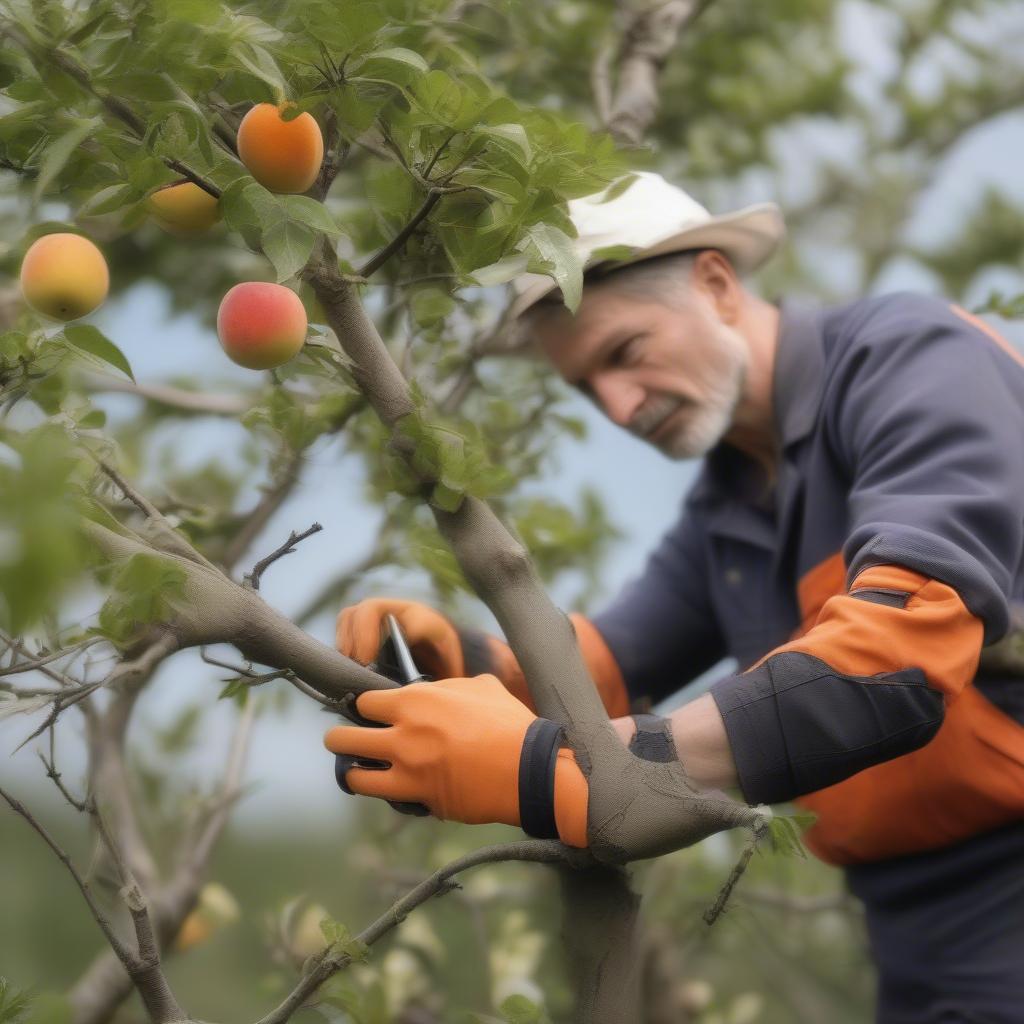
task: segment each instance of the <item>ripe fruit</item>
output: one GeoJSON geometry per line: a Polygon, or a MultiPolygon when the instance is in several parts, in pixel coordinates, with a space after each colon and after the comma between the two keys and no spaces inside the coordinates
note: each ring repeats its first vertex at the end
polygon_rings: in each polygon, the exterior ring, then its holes
{"type": "Polygon", "coordinates": [[[260,103],[251,108],[240,123],[237,134],[237,146],[240,159],[256,180],[270,191],[281,193],[302,193],[308,190],[317,178],[323,158],[323,138],[318,124],[310,114],[305,112],[290,121],[283,120],[280,111],[290,104],[279,107],[269,103],[260,103]]]}
{"type": "Polygon", "coordinates": [[[161,187],[148,197],[147,206],[153,218],[164,230],[179,237],[192,237],[202,234],[221,218],[217,199],[191,181],[183,180],[161,187]]]}
{"type": "Polygon", "coordinates": [[[42,236],[29,246],[22,263],[20,277],[21,290],[26,301],[40,313],[64,321],[77,319],[95,310],[106,298],[109,287],[109,272],[105,258],[95,244],[81,235],[70,233],[55,233],[42,236]]]}
{"type": "Polygon", "coordinates": [[[218,311],[217,330],[222,347],[229,358],[240,365],[253,369],[266,369],[278,366],[295,356],[302,347],[306,337],[308,324],[303,304],[295,293],[282,285],[259,282],[248,282],[233,286],[223,298],[218,311]]]}

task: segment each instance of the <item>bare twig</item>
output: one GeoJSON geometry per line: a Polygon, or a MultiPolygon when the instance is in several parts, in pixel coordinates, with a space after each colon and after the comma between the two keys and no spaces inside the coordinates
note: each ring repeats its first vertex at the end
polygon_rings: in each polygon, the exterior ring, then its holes
{"type": "Polygon", "coordinates": [[[301,541],[324,529],[319,523],[313,523],[311,527],[301,533],[291,532],[288,539],[281,545],[267,556],[256,563],[251,572],[244,575],[244,580],[254,590],[258,590],[262,574],[277,560],[293,552],[301,541]]]}
{"type": "MultiPolygon", "coordinates": [[[[576,865],[589,863],[589,857],[585,851],[575,850],[554,841],[534,840],[482,848],[461,857],[435,872],[395,903],[356,937],[355,944],[369,946],[403,921],[411,911],[435,895],[451,888],[450,880],[455,874],[480,864],[514,861],[576,865]]],[[[352,953],[336,952],[329,948],[313,958],[302,980],[276,1009],[261,1019],[257,1024],[284,1024],[328,978],[351,963],[352,953]]]]}
{"type": "Polygon", "coordinates": [[[389,243],[359,269],[358,274],[364,278],[368,278],[402,247],[423,220],[427,217],[446,191],[432,186],[426,199],[410,220],[389,243]]]}
{"type": "Polygon", "coordinates": [[[70,857],[57,843],[26,807],[0,786],[0,794],[10,807],[25,820],[42,838],[59,860],[64,864],[80,891],[98,925],[103,932],[112,950],[128,971],[135,969],[137,961],[115,932],[111,923],[97,903],[90,887],[78,871],[70,857]]]}
{"type": "Polygon", "coordinates": [[[220,416],[234,418],[240,416],[252,406],[253,400],[239,394],[218,394],[193,391],[166,385],[141,384],[100,373],[87,373],[84,378],[85,389],[92,393],[116,392],[132,394],[145,399],[155,405],[190,414],[220,416]]]}

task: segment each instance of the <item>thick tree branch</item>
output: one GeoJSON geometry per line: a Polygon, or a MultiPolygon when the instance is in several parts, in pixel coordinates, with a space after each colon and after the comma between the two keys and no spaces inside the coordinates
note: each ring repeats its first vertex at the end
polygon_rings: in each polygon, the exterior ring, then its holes
{"type": "MultiPolygon", "coordinates": [[[[658,79],[662,67],[677,43],[680,33],[707,6],[700,0],[661,0],[638,12],[629,5],[621,4],[628,21],[619,55],[617,88],[610,100],[610,111],[606,124],[612,135],[622,143],[635,146],[641,143],[656,115],[659,102],[658,79]]],[[[599,93],[597,99],[598,107],[609,102],[608,97],[599,93]]],[[[601,89],[600,74],[597,83],[601,89]]]]}

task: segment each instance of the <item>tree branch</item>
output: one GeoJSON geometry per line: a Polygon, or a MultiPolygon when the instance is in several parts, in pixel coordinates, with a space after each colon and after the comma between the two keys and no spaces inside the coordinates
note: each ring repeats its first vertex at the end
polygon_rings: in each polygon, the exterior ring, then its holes
{"type": "Polygon", "coordinates": [[[318,523],[313,523],[311,527],[300,533],[292,531],[285,542],[264,558],[257,562],[250,573],[246,574],[243,578],[254,590],[258,590],[262,574],[277,560],[295,551],[298,544],[303,540],[314,534],[322,531],[323,527],[318,523]]]}
{"type": "Polygon", "coordinates": [[[67,869],[81,893],[93,917],[104,934],[113,952],[129,972],[137,967],[138,961],[118,937],[109,921],[97,903],[90,887],[78,871],[71,859],[25,806],[0,786],[0,797],[35,830],[67,869]]]}
{"type": "MultiPolygon", "coordinates": [[[[95,97],[111,115],[125,125],[136,139],[143,141],[146,133],[147,123],[136,114],[126,102],[114,95],[98,88],[92,81],[88,71],[67,53],[58,47],[37,47],[16,25],[8,24],[5,28],[5,33],[32,58],[41,58],[71,77],[81,88],[95,97]]],[[[164,163],[215,198],[220,199],[221,190],[213,183],[176,158],[167,156],[162,159],[164,163]]]]}

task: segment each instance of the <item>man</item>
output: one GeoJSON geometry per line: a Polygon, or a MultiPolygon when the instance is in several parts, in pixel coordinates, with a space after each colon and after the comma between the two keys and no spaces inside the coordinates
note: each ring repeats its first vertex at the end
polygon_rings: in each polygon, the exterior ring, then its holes
{"type": "MultiPolygon", "coordinates": [[[[581,257],[591,269],[575,316],[552,300],[553,281],[530,274],[517,281],[514,311],[531,343],[616,423],[674,459],[705,457],[702,473],[641,576],[593,620],[572,615],[585,659],[619,736],[645,757],[667,749],[700,787],[737,786],[750,804],[798,799],[818,816],[806,839],[817,856],[845,868],[851,889],[863,900],[879,976],[879,1022],[1024,1022],[1024,681],[977,671],[981,650],[1007,633],[1010,603],[1024,600],[1024,358],[977,318],[942,300],[905,294],[861,300],[831,310],[771,305],[748,292],[737,275],[766,259],[782,235],[781,220],[769,205],[715,218],[657,175],[641,174],[622,194],[570,202],[581,257]],[[741,668],[662,721],[628,714],[632,700],[660,700],[730,654],[741,668]],[[608,266],[600,251],[625,244],[633,254],[608,266]]],[[[436,682],[361,695],[359,713],[391,728],[338,727],[327,735],[330,750],[389,762],[389,770],[352,769],[347,780],[356,793],[423,802],[438,816],[463,821],[535,822],[535,793],[522,780],[538,723],[515,658],[501,641],[466,634],[423,604],[368,600],[339,615],[338,649],[365,663],[377,654],[381,616],[394,611],[436,682]]],[[[587,845],[587,784],[569,749],[562,749],[552,771],[553,827],[565,843],[587,845]]]]}

